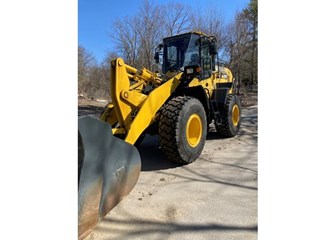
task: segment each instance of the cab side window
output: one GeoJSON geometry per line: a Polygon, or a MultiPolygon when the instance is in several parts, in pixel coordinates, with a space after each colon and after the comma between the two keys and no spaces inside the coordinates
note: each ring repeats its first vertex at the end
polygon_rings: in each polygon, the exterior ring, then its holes
{"type": "Polygon", "coordinates": [[[201,49],[201,62],[202,72],[201,79],[206,79],[210,77],[212,73],[212,59],[210,54],[209,53],[209,49],[208,45],[206,46],[202,46],[201,49]]]}

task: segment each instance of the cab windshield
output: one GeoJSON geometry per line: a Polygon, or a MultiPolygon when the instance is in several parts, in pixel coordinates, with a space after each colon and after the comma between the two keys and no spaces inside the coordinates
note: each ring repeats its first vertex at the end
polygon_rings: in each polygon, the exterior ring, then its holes
{"type": "Polygon", "coordinates": [[[169,71],[174,72],[172,71],[177,71],[182,67],[192,65],[200,64],[199,59],[200,59],[199,42],[199,36],[195,34],[187,34],[189,35],[184,35],[176,37],[164,39],[164,55],[163,70],[163,74],[169,71]]]}

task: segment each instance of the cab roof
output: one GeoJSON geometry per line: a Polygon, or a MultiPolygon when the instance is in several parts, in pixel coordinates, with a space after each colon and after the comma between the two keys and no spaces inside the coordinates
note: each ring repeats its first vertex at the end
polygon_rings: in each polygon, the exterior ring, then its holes
{"type": "Polygon", "coordinates": [[[200,31],[192,31],[188,32],[176,35],[171,36],[164,38],[163,39],[163,40],[172,38],[177,37],[179,37],[185,35],[194,34],[207,37],[209,37],[207,38],[211,37],[206,34],[200,31]]]}

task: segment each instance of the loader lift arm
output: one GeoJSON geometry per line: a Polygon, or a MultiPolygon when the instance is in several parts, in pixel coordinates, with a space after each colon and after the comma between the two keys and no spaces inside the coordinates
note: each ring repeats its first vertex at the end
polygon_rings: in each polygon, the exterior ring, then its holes
{"type": "Polygon", "coordinates": [[[112,118],[116,119],[120,126],[112,128],[113,134],[121,134],[125,135],[124,140],[133,145],[139,137],[144,131],[154,120],[157,112],[179,85],[182,72],[162,84],[163,80],[159,78],[153,73],[145,69],[139,71],[125,63],[120,57],[111,62],[111,96],[113,104],[113,110],[110,115],[112,118]],[[147,95],[141,92],[149,84],[156,88],[147,95]],[[134,85],[130,85],[131,81],[135,81],[134,85]]]}

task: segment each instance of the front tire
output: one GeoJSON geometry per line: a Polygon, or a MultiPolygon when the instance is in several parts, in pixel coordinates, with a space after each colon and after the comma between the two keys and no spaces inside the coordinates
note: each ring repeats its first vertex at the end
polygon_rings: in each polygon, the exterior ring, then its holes
{"type": "Polygon", "coordinates": [[[235,136],[239,132],[241,121],[241,103],[239,97],[236,95],[231,94],[227,96],[227,100],[225,105],[223,107],[223,111],[224,115],[222,119],[222,124],[219,124],[215,123],[215,127],[218,133],[224,137],[231,137],[235,136]]]}
{"type": "Polygon", "coordinates": [[[160,145],[167,158],[172,161],[184,164],[190,163],[196,160],[200,155],[203,149],[205,143],[207,131],[207,127],[206,114],[203,106],[199,100],[193,97],[179,96],[170,100],[162,109],[160,117],[159,126],[160,145]]]}

